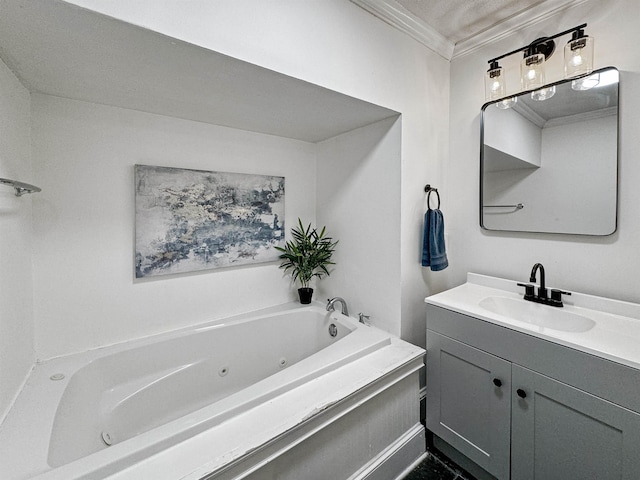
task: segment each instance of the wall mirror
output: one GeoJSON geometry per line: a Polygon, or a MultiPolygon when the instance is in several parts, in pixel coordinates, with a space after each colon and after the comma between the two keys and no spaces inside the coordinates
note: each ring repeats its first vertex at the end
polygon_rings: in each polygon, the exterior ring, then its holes
{"type": "Polygon", "coordinates": [[[556,93],[543,101],[534,101],[528,91],[505,100],[486,103],[481,110],[480,225],[487,230],[573,234],[605,236],[614,233],[617,227],[618,127],[619,71],[613,67],[595,71],[588,76],[547,85],[547,90],[556,93]]]}

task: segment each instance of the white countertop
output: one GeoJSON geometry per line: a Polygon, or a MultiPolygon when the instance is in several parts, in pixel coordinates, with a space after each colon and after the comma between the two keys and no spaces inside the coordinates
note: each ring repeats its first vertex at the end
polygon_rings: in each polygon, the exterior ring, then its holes
{"type": "Polygon", "coordinates": [[[554,310],[560,310],[592,319],[596,323],[589,330],[576,332],[558,330],[531,324],[489,311],[480,305],[483,300],[489,297],[502,297],[522,301],[525,305],[533,303],[522,300],[524,291],[522,287],[517,286],[517,281],[469,273],[466,284],[426,298],[426,303],[454,311],[563,345],[619,363],[640,370],[640,304],[633,303],[573,292],[571,296],[563,297],[564,308],[535,304],[537,309],[552,309],[543,313],[553,315],[554,310]]]}

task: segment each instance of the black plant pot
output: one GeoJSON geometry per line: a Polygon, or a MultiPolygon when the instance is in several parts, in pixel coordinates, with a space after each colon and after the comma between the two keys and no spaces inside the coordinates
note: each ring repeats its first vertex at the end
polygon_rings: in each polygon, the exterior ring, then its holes
{"type": "Polygon", "coordinates": [[[313,288],[307,287],[302,287],[298,289],[298,291],[301,305],[302,304],[310,304],[312,299],[313,292],[313,288]]]}

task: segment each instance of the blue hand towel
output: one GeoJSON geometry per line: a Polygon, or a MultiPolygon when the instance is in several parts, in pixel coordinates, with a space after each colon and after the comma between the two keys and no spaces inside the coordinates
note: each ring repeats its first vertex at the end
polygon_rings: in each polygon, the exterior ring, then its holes
{"type": "Polygon", "coordinates": [[[446,253],[444,235],[444,221],[442,213],[439,209],[429,209],[425,214],[422,260],[422,266],[429,267],[433,271],[440,271],[448,267],[448,261],[446,253]]]}

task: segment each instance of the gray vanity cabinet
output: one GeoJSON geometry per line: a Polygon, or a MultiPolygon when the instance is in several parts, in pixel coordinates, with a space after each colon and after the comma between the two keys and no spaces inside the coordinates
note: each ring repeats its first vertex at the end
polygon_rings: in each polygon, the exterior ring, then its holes
{"type": "Polygon", "coordinates": [[[511,363],[475,348],[434,332],[427,332],[427,428],[498,479],[509,479],[510,461],[511,363]]]}
{"type": "Polygon", "coordinates": [[[512,457],[512,480],[594,479],[601,480],[637,480],[640,475],[640,415],[603,399],[514,364],[512,372],[513,389],[519,390],[523,398],[516,394],[512,396],[512,435],[511,439],[512,457]]]}
{"type": "Polygon", "coordinates": [[[618,368],[611,362],[495,325],[470,317],[429,305],[427,312],[427,428],[438,437],[491,475],[484,474],[478,478],[495,478],[502,480],[638,480],[640,476],[640,414],[629,408],[640,409],[636,402],[625,407],[601,398],[610,394],[614,398],[626,399],[615,389],[628,389],[628,385],[615,386],[610,377],[598,380],[600,361],[603,368],[618,368]],[[584,389],[589,385],[596,396],[584,389]]]}

